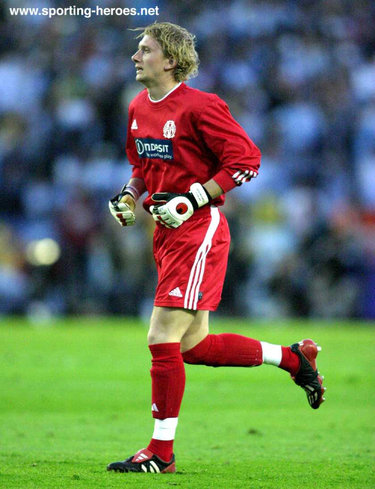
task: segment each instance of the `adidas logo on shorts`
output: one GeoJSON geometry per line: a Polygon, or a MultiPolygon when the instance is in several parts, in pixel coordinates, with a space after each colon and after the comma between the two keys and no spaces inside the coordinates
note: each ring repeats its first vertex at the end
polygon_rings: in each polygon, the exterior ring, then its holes
{"type": "Polygon", "coordinates": [[[171,296],[178,297],[182,298],[183,296],[179,287],[174,288],[171,292],[170,291],[168,295],[171,296]]]}

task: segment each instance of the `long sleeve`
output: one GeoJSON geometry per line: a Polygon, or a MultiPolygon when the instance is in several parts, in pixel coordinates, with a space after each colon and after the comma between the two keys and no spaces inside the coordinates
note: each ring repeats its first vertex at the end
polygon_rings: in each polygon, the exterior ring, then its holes
{"type": "Polygon", "coordinates": [[[133,115],[133,110],[132,105],[129,106],[128,117],[127,137],[126,146],[126,151],[127,157],[130,163],[133,167],[131,178],[139,178],[143,179],[143,174],[140,160],[138,154],[133,136],[131,134],[131,127],[134,122],[133,115]]]}
{"type": "Polygon", "coordinates": [[[205,143],[218,159],[220,163],[220,168],[213,178],[225,193],[238,185],[233,178],[238,172],[253,171],[257,173],[260,165],[261,153],[259,149],[248,136],[241,126],[233,118],[226,103],[216,96],[215,99],[203,109],[198,122],[198,126],[204,139],[205,143]]]}

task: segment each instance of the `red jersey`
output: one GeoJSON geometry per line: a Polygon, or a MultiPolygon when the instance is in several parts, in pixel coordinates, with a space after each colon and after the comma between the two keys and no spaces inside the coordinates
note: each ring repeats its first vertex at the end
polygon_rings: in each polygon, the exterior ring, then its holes
{"type": "MultiPolygon", "coordinates": [[[[158,192],[166,192],[183,193],[188,191],[191,185],[196,182],[203,184],[213,178],[225,193],[235,187],[234,177],[238,171],[258,171],[261,155],[259,150],[232,116],[226,103],[216,95],[188,87],[185,83],[181,83],[161,100],[156,102],[151,100],[146,89],[142,91],[134,98],[129,107],[129,117],[126,149],[128,158],[133,167],[132,177],[140,178],[144,180],[148,193],[143,205],[147,210],[152,203],[151,194],[158,192]]],[[[226,196],[222,195],[212,202],[216,205],[223,205],[226,196]]]]}

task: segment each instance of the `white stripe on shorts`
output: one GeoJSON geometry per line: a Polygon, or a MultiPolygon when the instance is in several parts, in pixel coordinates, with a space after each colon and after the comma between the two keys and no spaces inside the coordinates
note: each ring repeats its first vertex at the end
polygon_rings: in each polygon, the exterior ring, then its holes
{"type": "Polygon", "coordinates": [[[203,279],[205,268],[206,257],[212,246],[212,240],[220,221],[220,214],[217,207],[211,207],[211,221],[210,223],[203,241],[197,252],[193,266],[191,270],[185,295],[184,308],[189,309],[196,310],[199,297],[199,289],[203,279]]]}

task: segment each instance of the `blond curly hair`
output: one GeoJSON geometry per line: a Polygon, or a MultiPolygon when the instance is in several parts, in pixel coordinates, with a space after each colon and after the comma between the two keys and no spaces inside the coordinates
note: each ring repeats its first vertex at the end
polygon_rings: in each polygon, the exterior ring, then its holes
{"type": "Polygon", "coordinates": [[[142,38],[146,35],[149,35],[159,43],[166,58],[173,58],[177,64],[173,74],[176,81],[181,82],[197,76],[198,72],[199,58],[195,48],[196,37],[181,26],[167,22],[156,22],[143,28],[143,27],[131,29],[137,31],[143,31],[136,38],[142,38]]]}

